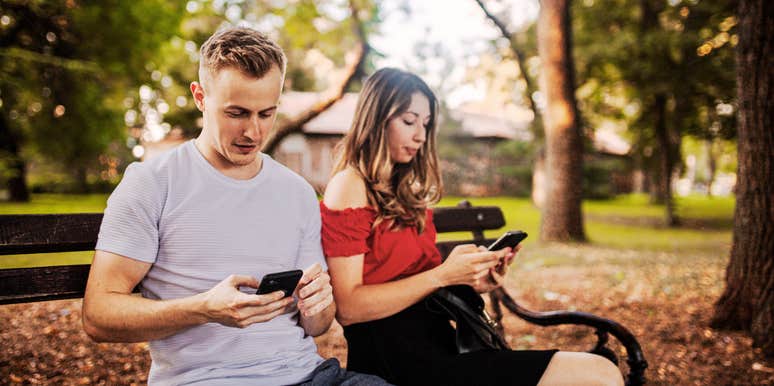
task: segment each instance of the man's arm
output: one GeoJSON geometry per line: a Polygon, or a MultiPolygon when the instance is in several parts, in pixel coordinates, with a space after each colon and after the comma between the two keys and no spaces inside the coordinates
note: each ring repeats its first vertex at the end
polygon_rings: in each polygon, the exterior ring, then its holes
{"type": "Polygon", "coordinates": [[[269,320],[280,314],[293,299],[282,299],[283,292],[279,291],[265,295],[248,295],[238,290],[239,286],[248,286],[256,288],[258,284],[255,278],[249,276],[231,275],[210,290],[190,297],[170,300],[154,300],[132,295],[132,291],[147,273],[152,265],[98,249],[92,263],[83,303],[83,323],[85,332],[95,341],[118,342],[136,342],[160,339],[197,325],[213,322],[235,327],[245,327],[255,323],[269,320]]]}
{"type": "Polygon", "coordinates": [[[330,284],[330,278],[327,273],[323,271],[319,263],[317,263],[306,269],[298,287],[298,307],[300,318],[299,322],[307,335],[314,336],[318,336],[326,332],[329,328],[334,318],[336,310],[335,304],[333,301],[332,288],[330,284]]]}

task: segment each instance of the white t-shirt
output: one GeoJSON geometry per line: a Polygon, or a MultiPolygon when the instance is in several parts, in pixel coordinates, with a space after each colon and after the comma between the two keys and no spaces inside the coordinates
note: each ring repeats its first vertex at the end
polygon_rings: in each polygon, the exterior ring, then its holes
{"type": "MultiPolygon", "coordinates": [[[[236,180],[225,176],[208,163],[195,146],[192,140],[147,162],[130,164],[123,179],[108,200],[96,248],[154,265],[141,282],[141,295],[151,299],[174,299],[205,292],[231,274],[251,275],[259,279],[269,273],[294,269],[303,269],[317,262],[326,267],[320,243],[320,220],[319,205],[314,190],[304,179],[264,154],[262,170],[250,180],[236,180]]],[[[243,329],[209,323],[188,329],[167,338],[150,342],[152,362],[148,384],[173,385],[196,383],[215,385],[275,385],[299,383],[308,379],[315,367],[322,362],[313,339],[297,324],[297,313],[280,315],[269,322],[255,324],[243,329]]]]}

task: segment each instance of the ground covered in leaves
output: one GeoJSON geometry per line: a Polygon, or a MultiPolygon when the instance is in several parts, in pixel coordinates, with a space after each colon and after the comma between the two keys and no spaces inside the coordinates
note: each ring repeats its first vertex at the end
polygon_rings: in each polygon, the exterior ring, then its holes
{"type": "MultiPolygon", "coordinates": [[[[509,275],[507,286],[509,292],[522,304],[533,310],[569,309],[589,312],[616,320],[631,330],[642,345],[649,367],[646,372],[649,385],[774,385],[774,361],[765,359],[752,345],[751,339],[740,333],[714,330],[708,327],[713,304],[723,288],[723,272],[727,262],[729,245],[685,250],[634,250],[597,246],[530,246],[524,249],[509,275]]],[[[91,341],[81,330],[80,299],[18,305],[0,306],[0,384],[44,384],[85,385],[92,384],[125,385],[146,383],[150,361],[146,344],[98,344],[91,341]]],[[[566,327],[539,328],[506,314],[504,321],[508,340],[514,348],[545,348],[556,347],[567,350],[583,350],[594,346],[593,332],[582,328],[566,327]]],[[[336,324],[330,331],[317,339],[321,356],[346,359],[346,346],[340,327],[336,324]]],[[[613,350],[623,355],[622,348],[613,343],[613,350]]]]}

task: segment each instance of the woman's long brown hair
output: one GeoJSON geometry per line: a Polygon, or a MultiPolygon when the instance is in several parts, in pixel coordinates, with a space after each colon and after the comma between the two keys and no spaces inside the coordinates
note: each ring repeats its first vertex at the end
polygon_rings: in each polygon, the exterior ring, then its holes
{"type": "Polygon", "coordinates": [[[349,166],[355,169],[365,181],[369,205],[377,209],[378,213],[375,225],[383,221],[390,221],[393,228],[416,226],[420,234],[425,228],[427,207],[439,201],[442,189],[436,150],[436,130],[438,106],[437,99],[426,83],[414,74],[391,68],[385,68],[377,71],[366,80],[359,97],[351,128],[340,144],[340,154],[333,174],[343,170],[349,166]],[[405,112],[410,106],[412,95],[418,92],[423,94],[430,103],[430,114],[425,142],[410,162],[405,164],[394,164],[388,150],[387,128],[390,120],[405,112]]]}

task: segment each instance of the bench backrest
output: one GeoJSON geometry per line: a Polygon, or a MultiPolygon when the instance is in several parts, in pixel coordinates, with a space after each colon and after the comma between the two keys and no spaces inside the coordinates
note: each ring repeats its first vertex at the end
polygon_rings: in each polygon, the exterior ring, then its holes
{"type": "MultiPolygon", "coordinates": [[[[72,251],[89,251],[94,249],[102,219],[102,213],[82,214],[16,215],[0,215],[0,255],[65,252],[72,251]]],[[[89,270],[88,264],[27,268],[0,269],[0,304],[18,303],[82,297],[84,292],[89,270]]],[[[505,223],[502,211],[497,207],[471,207],[466,201],[455,207],[434,208],[434,223],[439,233],[463,231],[472,232],[472,239],[438,242],[437,246],[444,257],[458,244],[474,242],[478,244],[482,244],[493,241],[484,239],[483,230],[502,228],[505,223]]]]}

